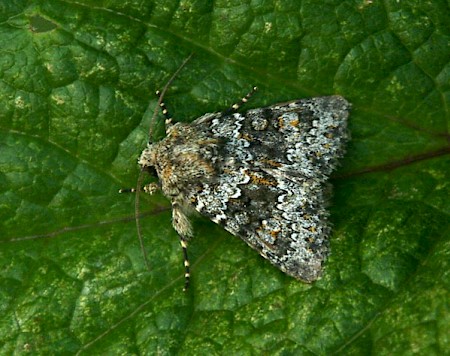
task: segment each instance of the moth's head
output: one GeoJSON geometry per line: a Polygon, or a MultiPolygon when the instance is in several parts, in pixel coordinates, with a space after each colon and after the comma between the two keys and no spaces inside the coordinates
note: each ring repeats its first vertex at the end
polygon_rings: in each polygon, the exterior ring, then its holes
{"type": "Polygon", "coordinates": [[[143,171],[148,173],[152,176],[154,177],[158,177],[156,169],[156,163],[155,144],[151,144],[149,143],[146,149],[144,149],[138,161],[138,163],[143,171]]]}

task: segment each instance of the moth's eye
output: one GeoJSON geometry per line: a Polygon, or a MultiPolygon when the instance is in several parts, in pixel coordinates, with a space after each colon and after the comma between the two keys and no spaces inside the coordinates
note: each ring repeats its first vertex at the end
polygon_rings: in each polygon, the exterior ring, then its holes
{"type": "Polygon", "coordinates": [[[154,166],[148,166],[144,168],[145,172],[147,172],[150,176],[154,177],[158,177],[156,169],[154,166]]]}

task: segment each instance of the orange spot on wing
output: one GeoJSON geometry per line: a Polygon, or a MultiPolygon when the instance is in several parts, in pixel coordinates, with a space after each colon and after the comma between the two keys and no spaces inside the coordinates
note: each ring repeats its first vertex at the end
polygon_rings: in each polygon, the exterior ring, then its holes
{"type": "Polygon", "coordinates": [[[277,182],[274,180],[262,177],[255,174],[256,173],[247,172],[247,174],[250,178],[252,183],[259,185],[272,186],[277,186],[277,182]]]}
{"type": "Polygon", "coordinates": [[[278,120],[278,124],[280,129],[284,128],[284,120],[282,116],[281,116],[276,120],[278,120]]]}
{"type": "Polygon", "coordinates": [[[268,159],[262,159],[261,162],[273,167],[281,167],[282,165],[282,164],[276,161],[268,159]]]}
{"type": "Polygon", "coordinates": [[[270,235],[275,239],[277,239],[279,234],[281,231],[282,230],[272,230],[271,232],[270,230],[270,235]]]}
{"type": "Polygon", "coordinates": [[[240,133],[239,136],[240,139],[243,139],[247,141],[254,141],[254,139],[251,135],[244,133],[240,133]]]}

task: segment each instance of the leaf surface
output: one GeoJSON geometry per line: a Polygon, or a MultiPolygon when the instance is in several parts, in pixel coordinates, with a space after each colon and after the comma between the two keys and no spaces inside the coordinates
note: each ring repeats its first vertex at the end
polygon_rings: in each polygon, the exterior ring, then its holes
{"type": "MultiPolygon", "coordinates": [[[[449,348],[450,313],[449,142],[450,14],[447,2],[367,1],[246,1],[29,1],[15,0],[0,3],[0,267],[0,354],[71,354],[256,354],[440,354],[449,348]],[[333,179],[331,254],[322,279],[308,286],[281,273],[240,241],[205,219],[194,217],[195,237],[190,245],[193,280],[189,293],[183,293],[182,253],[171,225],[170,203],[161,195],[142,196],[142,227],[152,269],[147,272],[140,252],[134,221],[134,196],[116,194],[119,188],[134,186],[139,172],[136,161],[148,138],[148,129],[156,102],[154,91],[162,88],[183,60],[193,51],[194,56],[169,89],[165,101],[176,120],[189,122],[207,112],[223,110],[247,93],[254,84],[260,88],[247,107],[259,107],[302,97],[341,94],[354,104],[349,123],[352,136],[348,151],[333,179]]],[[[164,135],[161,123],[155,136],[164,135]]]]}

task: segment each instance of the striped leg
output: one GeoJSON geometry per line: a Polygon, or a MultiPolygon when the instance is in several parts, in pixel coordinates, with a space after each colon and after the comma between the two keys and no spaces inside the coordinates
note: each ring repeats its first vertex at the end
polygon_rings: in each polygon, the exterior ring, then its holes
{"type": "MultiPolygon", "coordinates": [[[[146,185],[139,191],[142,191],[150,195],[154,194],[159,188],[159,185],[156,183],[150,183],[146,185]]],[[[119,193],[136,193],[138,189],[134,188],[121,188],[123,189],[119,189],[119,193]]]]}
{"type": "Polygon", "coordinates": [[[187,291],[189,287],[190,281],[190,268],[187,250],[187,242],[180,237],[180,242],[183,252],[184,259],[185,275],[185,284],[183,290],[183,291],[187,291]]]}
{"type": "Polygon", "coordinates": [[[134,188],[121,188],[120,190],[119,188],[119,193],[135,193],[138,191],[134,188]]]}
{"type": "Polygon", "coordinates": [[[192,227],[190,221],[181,208],[182,204],[178,202],[176,198],[172,201],[172,220],[173,226],[180,238],[180,242],[183,252],[185,272],[185,281],[184,292],[189,288],[190,278],[190,271],[188,255],[187,250],[187,246],[189,238],[193,235],[192,227]]]}

